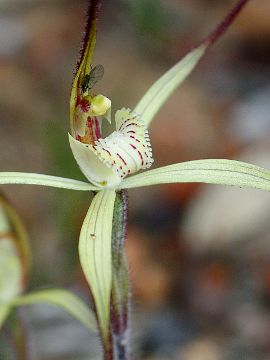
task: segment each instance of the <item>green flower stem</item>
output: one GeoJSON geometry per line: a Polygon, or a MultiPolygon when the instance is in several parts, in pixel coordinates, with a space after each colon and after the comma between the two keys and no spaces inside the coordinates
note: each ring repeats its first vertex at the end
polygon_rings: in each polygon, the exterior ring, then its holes
{"type": "Polygon", "coordinates": [[[25,330],[26,330],[23,325],[20,316],[17,316],[17,321],[15,322],[13,331],[14,335],[14,339],[19,360],[28,360],[28,356],[27,339],[27,335],[25,330]]]}
{"type": "Polygon", "coordinates": [[[20,316],[16,316],[15,312],[11,317],[8,325],[4,330],[5,337],[6,337],[9,348],[13,354],[14,358],[18,360],[28,360],[29,358],[29,354],[30,354],[27,342],[27,334],[24,325],[20,316]]]}
{"type": "Polygon", "coordinates": [[[128,326],[129,314],[129,308],[130,292],[129,279],[126,260],[124,251],[124,247],[126,235],[127,215],[128,200],[126,191],[117,192],[114,209],[112,239],[112,287],[111,304],[110,323],[112,359],[115,360],[128,360],[131,358],[129,352],[128,326]]]}

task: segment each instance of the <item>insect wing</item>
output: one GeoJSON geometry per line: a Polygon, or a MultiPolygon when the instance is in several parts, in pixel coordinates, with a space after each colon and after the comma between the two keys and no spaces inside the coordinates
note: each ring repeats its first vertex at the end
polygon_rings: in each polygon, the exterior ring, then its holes
{"type": "Polygon", "coordinates": [[[96,65],[91,71],[89,76],[88,85],[88,89],[90,89],[99,81],[103,78],[104,72],[104,67],[101,65],[96,65]]]}

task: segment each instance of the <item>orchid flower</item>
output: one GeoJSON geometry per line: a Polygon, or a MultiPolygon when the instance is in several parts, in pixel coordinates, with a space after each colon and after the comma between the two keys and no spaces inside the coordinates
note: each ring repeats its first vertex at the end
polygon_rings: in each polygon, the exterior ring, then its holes
{"type": "Polygon", "coordinates": [[[96,41],[96,21],[99,4],[99,0],[92,0],[89,7],[88,21],[82,50],[72,88],[70,103],[70,116],[71,132],[69,136],[70,147],[81,170],[89,181],[86,182],[39,174],[4,172],[0,174],[0,184],[28,184],[50,186],[75,190],[92,191],[96,193],[83,223],[80,235],[79,250],[81,264],[92,293],[100,332],[103,339],[108,339],[110,330],[110,305],[114,272],[113,267],[112,240],[113,216],[117,195],[121,190],[152,185],[170,183],[198,182],[254,188],[270,191],[270,171],[251,164],[233,160],[219,159],[198,160],[179,163],[151,170],[147,170],[153,164],[153,159],[148,129],[156,113],[177,87],[184,81],[215,42],[226,30],[249,0],[240,0],[224,20],[200,45],[195,48],[152,85],[133,110],[125,108],[117,111],[114,118],[115,127],[108,137],[102,137],[102,124],[103,120],[111,122],[111,101],[104,94],[94,94],[94,84],[103,76],[103,69],[100,65],[93,67],[92,58],[96,41]],[[134,174],[142,170],[146,170],[139,174],[134,174]]]}
{"type": "Polygon", "coordinates": [[[30,267],[30,249],[28,235],[23,223],[15,210],[6,199],[0,194],[0,330],[14,308],[28,305],[44,303],[58,307],[67,312],[91,330],[96,332],[97,328],[95,319],[90,309],[76,296],[70,292],[62,289],[52,289],[40,290],[24,294],[28,280],[30,267]]]}

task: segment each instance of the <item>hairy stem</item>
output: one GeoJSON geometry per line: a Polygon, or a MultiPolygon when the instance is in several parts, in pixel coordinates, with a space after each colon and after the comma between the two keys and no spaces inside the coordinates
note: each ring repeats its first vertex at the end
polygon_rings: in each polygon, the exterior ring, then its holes
{"type": "Polygon", "coordinates": [[[107,352],[106,356],[106,360],[112,359],[115,360],[130,360],[128,331],[129,309],[130,292],[129,279],[126,260],[124,251],[124,247],[126,235],[128,198],[126,191],[122,191],[117,194],[115,203],[113,220],[112,241],[112,255],[113,277],[111,301],[111,311],[110,322],[111,342],[110,351],[107,352]]]}

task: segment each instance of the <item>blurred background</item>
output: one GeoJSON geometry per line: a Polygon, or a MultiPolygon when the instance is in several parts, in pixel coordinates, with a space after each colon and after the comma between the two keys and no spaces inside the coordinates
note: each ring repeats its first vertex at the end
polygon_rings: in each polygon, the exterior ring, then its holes
{"type": "MultiPolygon", "coordinates": [[[[197,184],[157,186],[130,191],[130,215],[127,246],[133,297],[132,347],[140,360],[270,360],[270,195],[263,192],[197,184]]],[[[69,127],[69,97],[73,71],[80,45],[87,4],[87,0],[0,0],[0,171],[38,172],[84,180],[70,152],[67,138],[69,127]]],[[[156,167],[192,159],[211,158],[239,159],[270,168],[270,0],[251,1],[233,26],[211,51],[188,80],[169,100],[152,123],[150,133],[156,167]]],[[[208,34],[237,0],[104,0],[100,17],[94,63],[105,65],[105,76],[95,89],[112,99],[114,111],[124,106],[133,108],[149,86],[192,47],[208,34]]],[[[79,265],[77,247],[79,231],[90,201],[89,195],[84,193],[27,186],[5,186],[4,190],[23,218],[30,233],[33,252],[33,267],[29,290],[47,287],[62,287],[69,288],[88,300],[88,294],[79,265]]],[[[72,360],[101,359],[98,341],[68,316],[50,307],[34,306],[20,313],[26,331],[30,360],[72,360]]],[[[4,336],[0,336],[0,359],[14,360],[4,336]]]]}

